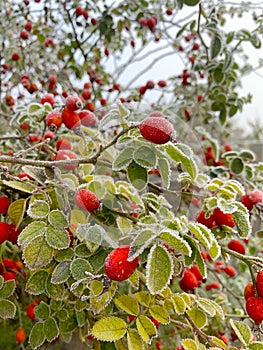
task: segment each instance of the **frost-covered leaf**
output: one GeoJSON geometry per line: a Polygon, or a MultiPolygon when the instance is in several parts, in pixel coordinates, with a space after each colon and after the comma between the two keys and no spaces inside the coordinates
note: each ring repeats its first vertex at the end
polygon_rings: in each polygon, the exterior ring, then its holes
{"type": "Polygon", "coordinates": [[[23,252],[23,255],[24,261],[26,265],[29,269],[35,269],[46,266],[52,259],[53,257],[53,250],[46,242],[44,237],[43,236],[39,236],[30,241],[30,242],[25,248],[23,252]]]}
{"type": "Polygon", "coordinates": [[[114,160],[112,165],[112,169],[115,171],[120,171],[118,170],[126,169],[128,166],[133,160],[133,158],[134,148],[130,147],[128,147],[126,148],[118,154],[118,155],[114,160]]]}
{"type": "Polygon", "coordinates": [[[144,349],[143,342],[140,336],[136,330],[131,328],[129,328],[127,334],[127,340],[128,350],[142,350],[144,349]]]}
{"type": "Polygon", "coordinates": [[[56,300],[63,300],[65,297],[65,288],[64,284],[56,284],[51,283],[51,276],[50,274],[46,280],[45,287],[45,289],[46,293],[49,298],[56,300]]]}
{"type": "Polygon", "coordinates": [[[37,167],[27,165],[22,167],[23,172],[27,173],[28,175],[41,184],[45,184],[44,183],[48,177],[46,172],[45,168],[41,167],[37,167]]]}
{"type": "Polygon", "coordinates": [[[169,143],[164,146],[164,147],[169,157],[176,162],[181,163],[185,171],[190,175],[191,179],[195,179],[197,175],[198,169],[197,171],[197,166],[193,158],[193,153],[189,146],[188,146],[184,144],[175,144],[169,143]]]}
{"type": "Polygon", "coordinates": [[[134,238],[131,244],[131,247],[129,255],[128,260],[131,261],[141,254],[144,250],[145,249],[153,242],[157,235],[151,230],[146,229],[146,230],[139,231],[137,235],[134,238]]]}
{"type": "Polygon", "coordinates": [[[207,322],[207,318],[205,313],[200,309],[194,306],[189,310],[186,311],[186,312],[191,319],[197,326],[200,330],[201,329],[205,326],[206,326],[207,322]]]}
{"type": "Polygon", "coordinates": [[[56,338],[59,334],[59,329],[56,321],[53,317],[49,317],[49,318],[45,320],[44,325],[44,333],[46,338],[48,342],[50,342],[56,338]]]}
{"type": "Polygon", "coordinates": [[[142,146],[140,147],[134,151],[133,158],[136,163],[143,167],[151,168],[155,168],[157,159],[156,154],[156,153],[153,147],[149,146],[142,146]]]}
{"type": "Polygon", "coordinates": [[[63,262],[62,262],[57,265],[56,266],[52,273],[51,282],[54,284],[58,284],[66,282],[69,278],[71,274],[70,270],[70,266],[71,262],[69,261],[65,261],[63,262]]]}
{"type": "Polygon", "coordinates": [[[43,236],[41,237],[43,237],[46,230],[46,223],[43,221],[35,221],[31,223],[24,228],[18,237],[18,245],[22,246],[23,247],[27,246],[31,241],[37,237],[43,236]]]}
{"type": "Polygon", "coordinates": [[[238,175],[242,173],[244,169],[245,164],[244,163],[242,158],[238,157],[234,158],[233,158],[230,163],[230,169],[231,173],[232,173],[236,175],[238,175]]]}
{"type": "Polygon", "coordinates": [[[150,307],[149,311],[152,317],[161,323],[165,324],[169,323],[170,318],[169,315],[169,314],[163,305],[154,305],[150,307]]]}
{"type": "Polygon", "coordinates": [[[46,241],[49,246],[55,249],[61,250],[59,249],[65,249],[69,247],[70,243],[70,238],[68,233],[65,229],[61,229],[50,226],[48,226],[46,231],[45,234],[46,241]]]}
{"type": "Polygon", "coordinates": [[[47,202],[46,202],[42,200],[36,200],[31,203],[30,203],[27,213],[31,218],[36,219],[41,219],[45,218],[49,214],[50,208],[47,202]]]}
{"type": "Polygon", "coordinates": [[[251,342],[252,338],[252,334],[251,330],[248,325],[247,325],[243,322],[231,319],[230,320],[230,324],[241,343],[245,346],[246,346],[251,342]]]}
{"type": "Polygon", "coordinates": [[[76,232],[77,237],[81,240],[80,241],[84,242],[89,250],[93,252],[97,250],[97,248],[101,245],[102,239],[106,237],[107,235],[104,228],[100,225],[94,224],[96,225],[84,224],[85,225],[80,224],[77,229],[76,232]]]}
{"type": "Polygon", "coordinates": [[[132,230],[133,226],[130,220],[125,217],[118,216],[116,220],[117,225],[119,229],[122,233],[124,235],[128,234],[131,230],[132,230]]]}
{"type": "Polygon", "coordinates": [[[15,181],[17,180],[12,181],[2,180],[3,184],[16,190],[27,193],[33,193],[35,190],[35,186],[29,183],[27,183],[20,181],[15,181]]]}
{"type": "Polygon", "coordinates": [[[36,316],[40,319],[46,319],[50,316],[51,310],[50,311],[50,306],[43,301],[42,300],[38,306],[37,304],[34,310],[36,316]]]}
{"type": "Polygon", "coordinates": [[[212,244],[210,248],[209,249],[209,253],[212,259],[215,260],[220,256],[221,252],[221,248],[219,244],[215,238],[212,242],[212,244]]]}
{"type": "Polygon", "coordinates": [[[187,241],[184,240],[176,231],[170,230],[165,230],[167,231],[163,231],[159,234],[159,238],[163,240],[169,247],[170,248],[175,249],[179,251],[188,256],[191,256],[192,254],[192,250],[190,246],[187,241]]]}
{"type": "Polygon", "coordinates": [[[27,109],[27,113],[31,116],[38,116],[42,115],[42,114],[44,110],[44,106],[41,104],[35,102],[30,104],[29,105],[27,109]]]}
{"type": "Polygon", "coordinates": [[[189,222],[188,227],[190,231],[194,237],[196,239],[207,249],[209,249],[211,246],[212,242],[212,238],[210,232],[212,232],[203,225],[198,223],[190,223],[189,222]]]}
{"type": "Polygon", "coordinates": [[[68,227],[69,224],[67,219],[66,217],[61,210],[52,210],[48,216],[48,220],[51,225],[57,229],[62,229],[68,227]]]}
{"type": "Polygon", "coordinates": [[[23,198],[17,200],[12,202],[9,206],[8,211],[8,216],[12,222],[17,227],[20,225],[23,219],[26,209],[27,200],[23,198]]]}
{"type": "Polygon", "coordinates": [[[171,301],[172,301],[175,312],[179,314],[183,314],[185,311],[187,307],[187,305],[183,297],[177,294],[173,294],[172,297],[171,301]]]}
{"type": "Polygon", "coordinates": [[[16,287],[15,281],[16,280],[12,279],[4,282],[1,289],[0,290],[0,299],[2,299],[10,297],[14,292],[16,287]]]}
{"type": "Polygon", "coordinates": [[[183,339],[181,342],[182,345],[185,350],[199,350],[198,347],[199,343],[198,345],[195,340],[191,339],[183,339]]]}
{"type": "Polygon", "coordinates": [[[127,171],[128,178],[131,183],[136,189],[140,191],[144,189],[146,186],[148,182],[148,173],[146,169],[138,164],[134,161],[132,161],[129,165],[127,171]]]}
{"type": "Polygon", "coordinates": [[[135,293],[135,297],[141,305],[148,307],[150,305],[151,299],[152,298],[149,292],[144,291],[140,291],[140,292],[135,293]]]}
{"type": "Polygon", "coordinates": [[[32,349],[36,349],[41,346],[44,342],[45,341],[44,324],[43,322],[38,322],[34,324],[31,330],[29,337],[29,343],[32,349]]]}
{"type": "Polygon", "coordinates": [[[263,350],[263,342],[258,342],[256,341],[248,345],[247,349],[250,350],[263,350]]]}
{"type": "Polygon", "coordinates": [[[12,319],[15,317],[16,311],[16,305],[12,302],[9,300],[2,299],[4,300],[0,300],[0,318],[5,319],[12,319]]]}
{"type": "Polygon", "coordinates": [[[223,47],[223,41],[221,36],[217,31],[213,36],[211,41],[210,48],[210,55],[211,59],[213,59],[217,57],[221,52],[223,47]]]}
{"type": "Polygon", "coordinates": [[[151,342],[152,338],[156,336],[157,335],[157,331],[155,326],[151,320],[147,317],[143,315],[140,315],[140,316],[136,318],[136,326],[139,334],[143,340],[144,342],[149,343],[151,342]]]}
{"type": "Polygon", "coordinates": [[[115,298],[114,303],[115,301],[116,306],[128,313],[128,314],[137,316],[139,313],[139,305],[137,301],[134,297],[127,295],[120,295],[119,297],[115,298]]]}
{"type": "Polygon", "coordinates": [[[100,295],[98,296],[96,296],[96,291],[94,292],[91,288],[90,295],[90,307],[92,311],[94,314],[98,314],[108,306],[112,300],[117,290],[117,287],[118,283],[114,281],[112,281],[110,287],[100,295]]]}
{"type": "Polygon", "coordinates": [[[86,272],[92,272],[92,268],[90,264],[87,260],[79,258],[72,260],[70,268],[72,276],[75,280],[80,280],[86,277],[87,277],[86,272]]]}
{"type": "Polygon", "coordinates": [[[247,238],[250,236],[252,228],[251,225],[250,220],[249,213],[246,207],[244,207],[241,203],[237,202],[235,202],[235,204],[238,208],[232,215],[238,232],[241,238],[247,238]]]}
{"type": "Polygon", "coordinates": [[[108,341],[110,342],[115,341],[122,338],[126,333],[127,329],[126,324],[121,318],[115,317],[105,317],[95,322],[91,331],[93,336],[97,339],[103,341],[108,341]]]}
{"type": "Polygon", "coordinates": [[[171,169],[170,164],[167,158],[163,157],[158,157],[158,166],[160,173],[163,185],[165,188],[169,188],[170,187],[171,169]]]}
{"type": "Polygon", "coordinates": [[[48,276],[48,272],[45,270],[37,270],[31,274],[27,282],[26,287],[26,292],[30,294],[37,295],[41,294],[45,292],[45,287],[48,276]]]}
{"type": "Polygon", "coordinates": [[[146,272],[146,284],[151,294],[155,294],[164,290],[170,281],[173,273],[173,262],[172,258],[167,250],[162,246],[154,245],[151,249],[147,259],[146,272]]]}

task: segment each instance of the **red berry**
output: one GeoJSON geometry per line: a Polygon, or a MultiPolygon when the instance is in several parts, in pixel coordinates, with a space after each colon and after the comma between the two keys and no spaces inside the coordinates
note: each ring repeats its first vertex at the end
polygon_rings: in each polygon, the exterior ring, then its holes
{"type": "Polygon", "coordinates": [[[76,15],[77,17],[83,14],[83,10],[84,11],[82,7],[81,6],[77,6],[75,10],[76,15]]]}
{"type": "Polygon", "coordinates": [[[12,270],[16,265],[14,261],[12,259],[8,258],[4,258],[2,261],[4,266],[6,270],[12,270]]]}
{"type": "Polygon", "coordinates": [[[131,261],[127,261],[129,254],[130,250],[130,246],[129,245],[125,245],[116,248],[106,257],[104,265],[106,273],[107,276],[112,280],[118,281],[122,281],[128,279],[134,272],[137,267],[139,259],[138,257],[131,261]]]}
{"type": "Polygon", "coordinates": [[[1,244],[8,239],[9,233],[9,224],[4,222],[0,222],[0,244],[1,244]]]}
{"type": "Polygon", "coordinates": [[[235,225],[232,214],[228,213],[223,213],[219,208],[215,208],[213,213],[214,219],[216,223],[218,226],[225,225],[230,227],[234,227],[235,225]]]}
{"type": "MultiPolygon", "coordinates": [[[[59,150],[57,153],[55,160],[58,161],[62,160],[66,160],[77,159],[77,158],[76,154],[68,150],[59,150]]],[[[62,165],[63,168],[67,170],[74,170],[78,165],[77,163],[73,163],[73,164],[62,165]]]]}
{"type": "Polygon", "coordinates": [[[74,201],[77,206],[81,209],[85,210],[90,211],[90,212],[99,208],[100,204],[100,202],[96,195],[92,192],[87,189],[80,189],[76,191],[74,195],[74,201]]]}
{"type": "Polygon", "coordinates": [[[189,270],[191,269],[186,269],[182,279],[179,281],[179,285],[181,289],[185,292],[192,290],[198,286],[198,281],[194,273],[189,270]]]}
{"type": "Polygon", "coordinates": [[[151,320],[153,322],[157,329],[159,327],[160,323],[159,321],[152,317],[151,320]]]}
{"type": "Polygon", "coordinates": [[[51,75],[48,77],[48,81],[52,84],[56,84],[57,80],[57,77],[55,75],[51,75]]]}
{"type": "Polygon", "coordinates": [[[259,297],[250,297],[246,302],[246,310],[248,315],[253,319],[256,324],[260,324],[262,322],[263,318],[263,298],[259,297]]]}
{"type": "Polygon", "coordinates": [[[0,199],[0,213],[4,215],[6,215],[10,204],[10,199],[6,196],[1,196],[0,199]]]}
{"type": "Polygon", "coordinates": [[[250,194],[249,196],[250,200],[252,203],[254,205],[258,203],[262,203],[263,201],[263,192],[259,190],[253,190],[250,194]]]}
{"type": "Polygon", "coordinates": [[[19,228],[16,229],[16,226],[12,224],[10,224],[9,227],[9,235],[8,239],[11,243],[16,244],[17,244],[17,240],[20,233],[21,233],[21,229],[19,228]]]}
{"type": "Polygon", "coordinates": [[[65,104],[69,111],[75,111],[82,108],[83,106],[81,99],[77,96],[75,96],[71,95],[67,97],[66,100],[65,104]]]}
{"type": "Polygon", "coordinates": [[[34,320],[35,318],[35,314],[34,310],[35,306],[34,304],[30,304],[29,306],[28,304],[27,311],[27,315],[30,319],[34,320]]]}
{"type": "Polygon", "coordinates": [[[240,241],[236,239],[231,240],[228,244],[228,247],[229,249],[239,253],[241,254],[245,254],[245,248],[244,244],[240,241]]]}
{"type": "Polygon", "coordinates": [[[48,127],[55,126],[58,130],[62,124],[62,116],[60,112],[56,111],[53,111],[49,113],[48,114],[46,117],[46,124],[48,127]]]}
{"type": "Polygon", "coordinates": [[[60,140],[59,138],[56,144],[56,149],[58,150],[62,149],[60,150],[64,149],[69,150],[71,149],[71,142],[68,140],[64,138],[61,138],[60,140]]]}
{"type": "Polygon", "coordinates": [[[150,30],[153,30],[156,25],[156,20],[152,17],[151,17],[147,19],[147,25],[150,30]]]}
{"type": "Polygon", "coordinates": [[[26,338],[26,334],[24,329],[23,328],[19,328],[16,332],[16,337],[15,335],[16,342],[20,344],[20,343],[24,342],[24,341],[26,338]]]}
{"type": "Polygon", "coordinates": [[[141,86],[139,89],[139,91],[140,95],[144,95],[147,89],[147,87],[145,86],[141,86]]]}
{"type": "Polygon", "coordinates": [[[26,30],[22,30],[20,33],[20,35],[21,39],[26,40],[29,38],[28,32],[26,30]]]}
{"type": "Polygon", "coordinates": [[[95,18],[91,18],[91,22],[94,26],[95,25],[97,24],[97,19],[95,18]]]}
{"type": "Polygon", "coordinates": [[[15,272],[7,271],[2,274],[4,275],[2,275],[5,281],[12,280],[16,280],[16,274],[15,272]]]}
{"type": "Polygon", "coordinates": [[[147,26],[147,19],[143,17],[142,16],[139,20],[139,24],[142,26],[147,26]]]}
{"type": "Polygon", "coordinates": [[[18,53],[13,53],[11,58],[12,58],[13,61],[18,61],[20,57],[18,53]]]}
{"type": "Polygon", "coordinates": [[[62,111],[62,118],[63,122],[68,129],[73,130],[81,126],[81,121],[79,115],[76,111],[69,109],[66,106],[62,111]]]}
{"type": "Polygon", "coordinates": [[[227,266],[223,268],[224,272],[231,277],[234,277],[236,275],[236,271],[234,267],[230,266],[227,266]]]}
{"type": "Polygon", "coordinates": [[[79,112],[79,117],[81,121],[81,124],[88,127],[94,126],[97,122],[97,119],[94,113],[88,110],[83,110],[79,112]]]}
{"type": "Polygon", "coordinates": [[[29,19],[25,25],[25,28],[29,33],[32,29],[32,24],[30,20],[29,19]]]}
{"type": "Polygon", "coordinates": [[[55,136],[54,132],[50,131],[47,131],[44,135],[44,140],[51,139],[53,139],[55,136]]]}
{"type": "Polygon", "coordinates": [[[157,110],[155,111],[154,111],[150,113],[150,117],[164,117],[164,116],[163,112],[157,110]]]}
{"type": "Polygon", "coordinates": [[[244,290],[244,297],[247,301],[247,299],[252,297],[256,297],[256,292],[253,282],[249,282],[246,286],[244,290]]]}
{"type": "Polygon", "coordinates": [[[198,50],[199,48],[199,44],[198,43],[194,43],[192,49],[193,50],[198,50]]]}
{"type": "Polygon", "coordinates": [[[145,119],[140,123],[139,128],[141,135],[147,140],[157,144],[164,144],[168,142],[170,140],[174,130],[172,125],[169,121],[162,117],[158,117],[152,118],[153,117],[149,117],[145,119]]]}
{"type": "Polygon", "coordinates": [[[197,265],[193,265],[190,269],[190,270],[196,277],[198,281],[198,284],[202,283],[203,279],[203,277],[200,271],[198,266],[197,265]]]}
{"type": "Polygon", "coordinates": [[[41,101],[40,99],[41,104],[48,103],[52,106],[53,106],[55,102],[54,97],[54,95],[49,93],[45,94],[41,99],[41,101]]]}
{"type": "Polygon", "coordinates": [[[261,270],[257,275],[256,281],[256,285],[258,293],[260,297],[263,297],[263,270],[261,270]]]}
{"type": "Polygon", "coordinates": [[[154,89],[155,85],[155,83],[151,80],[149,80],[146,84],[146,88],[149,89],[154,89]]]}
{"type": "Polygon", "coordinates": [[[173,12],[171,8],[167,8],[169,9],[166,9],[166,14],[170,16],[170,14],[171,16],[173,12]]]}
{"type": "Polygon", "coordinates": [[[253,204],[250,198],[250,195],[246,194],[240,197],[240,202],[250,211],[251,211],[254,205],[253,204]]]}
{"type": "Polygon", "coordinates": [[[214,224],[214,219],[213,214],[211,215],[207,218],[205,216],[205,212],[206,211],[202,210],[197,214],[195,221],[204,225],[208,227],[208,228],[212,228],[214,224]]]}
{"type": "Polygon", "coordinates": [[[167,84],[165,80],[159,80],[161,81],[157,81],[159,82],[157,83],[159,87],[163,88],[163,86],[164,88],[167,84]]]}
{"type": "Polygon", "coordinates": [[[157,341],[155,345],[156,345],[157,350],[160,350],[162,346],[162,343],[159,341],[157,341]]]}

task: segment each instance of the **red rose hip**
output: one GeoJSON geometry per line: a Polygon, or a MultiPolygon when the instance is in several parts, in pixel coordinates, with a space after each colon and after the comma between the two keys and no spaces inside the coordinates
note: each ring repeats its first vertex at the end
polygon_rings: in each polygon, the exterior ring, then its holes
{"type": "Polygon", "coordinates": [[[246,300],[246,310],[248,315],[253,319],[256,324],[260,324],[262,322],[263,318],[263,298],[259,297],[252,297],[246,300]]]}
{"type": "Polygon", "coordinates": [[[174,131],[174,129],[172,125],[169,121],[162,117],[149,117],[145,119],[140,123],[139,128],[141,135],[147,140],[156,144],[164,144],[168,142],[171,138],[172,135],[174,131]]]}
{"type": "Polygon", "coordinates": [[[100,204],[100,202],[96,195],[92,192],[87,189],[80,189],[76,191],[74,195],[74,202],[79,208],[83,210],[90,211],[90,212],[99,208],[100,204]]]}
{"type": "Polygon", "coordinates": [[[133,261],[128,261],[128,258],[130,250],[130,246],[129,245],[125,245],[116,248],[106,257],[104,265],[106,273],[109,279],[117,281],[122,281],[128,279],[134,272],[137,267],[139,258],[137,256],[133,261]]]}

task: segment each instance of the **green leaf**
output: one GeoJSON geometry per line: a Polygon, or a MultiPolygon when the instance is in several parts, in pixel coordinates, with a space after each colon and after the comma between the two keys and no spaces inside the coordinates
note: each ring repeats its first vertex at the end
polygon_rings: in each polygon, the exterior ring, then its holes
{"type": "Polygon", "coordinates": [[[13,280],[9,280],[5,281],[1,289],[0,290],[0,299],[9,298],[14,292],[16,287],[15,280],[11,279],[13,280]]]}
{"type": "Polygon", "coordinates": [[[35,221],[31,223],[24,228],[18,237],[18,245],[22,246],[23,248],[27,246],[31,241],[38,237],[40,237],[44,235],[46,228],[46,223],[42,221],[35,221]]]}
{"type": "Polygon", "coordinates": [[[90,307],[94,314],[98,314],[108,306],[112,300],[116,292],[118,283],[113,281],[112,280],[110,287],[104,292],[99,296],[94,297],[92,296],[97,294],[93,293],[93,292],[92,288],[91,290],[90,297],[91,295],[90,303],[90,307]]]}
{"type": "Polygon", "coordinates": [[[242,151],[238,153],[240,154],[238,154],[240,158],[241,158],[245,161],[253,161],[257,158],[256,157],[255,153],[250,150],[242,150],[242,151]]]}
{"type": "Polygon", "coordinates": [[[71,262],[69,261],[65,261],[60,263],[55,267],[55,268],[52,274],[51,281],[51,283],[56,284],[58,284],[66,282],[69,278],[71,274],[70,270],[70,266],[71,262]]]}
{"type": "Polygon", "coordinates": [[[219,244],[218,243],[216,239],[215,238],[212,242],[212,244],[210,248],[209,249],[209,253],[212,259],[215,260],[219,257],[221,253],[221,249],[219,244]]]}
{"type": "Polygon", "coordinates": [[[33,193],[35,190],[35,186],[28,183],[17,181],[12,181],[2,180],[3,184],[16,190],[27,193],[33,193]]]}
{"type": "Polygon", "coordinates": [[[203,278],[207,278],[207,267],[203,258],[199,250],[197,249],[195,252],[195,257],[196,263],[203,277],[203,278]]]}
{"type": "Polygon", "coordinates": [[[119,154],[114,160],[112,165],[112,169],[115,171],[119,171],[123,169],[126,169],[133,160],[133,158],[134,148],[130,147],[127,147],[121,152],[119,154]]]}
{"type": "Polygon", "coordinates": [[[210,248],[212,243],[212,239],[211,234],[208,234],[212,231],[205,229],[207,228],[203,225],[198,223],[190,223],[189,222],[188,227],[194,238],[198,240],[206,249],[208,249],[210,248]]]}
{"type": "Polygon", "coordinates": [[[72,276],[75,280],[80,280],[87,277],[86,273],[84,272],[92,272],[92,268],[89,262],[86,260],[79,258],[72,260],[70,268],[72,276]]]}
{"type": "Polygon", "coordinates": [[[70,240],[68,232],[64,229],[57,229],[51,226],[48,226],[45,235],[46,241],[49,246],[55,249],[61,250],[59,249],[64,249],[68,248],[70,244],[70,240]]]}
{"type": "Polygon", "coordinates": [[[213,36],[211,41],[210,50],[210,55],[211,59],[213,59],[217,57],[221,52],[223,47],[223,41],[221,36],[217,31],[213,36]]]}
{"type": "Polygon", "coordinates": [[[208,299],[199,297],[196,302],[198,306],[199,307],[203,309],[209,316],[214,317],[216,314],[216,310],[213,303],[208,299]]]}
{"type": "Polygon", "coordinates": [[[135,150],[135,151],[133,155],[133,158],[136,163],[143,167],[154,168],[155,168],[157,159],[156,154],[153,147],[147,146],[142,146],[135,150]]]}
{"type": "Polygon", "coordinates": [[[2,289],[5,281],[2,275],[0,275],[0,291],[2,289]]]}
{"type": "Polygon", "coordinates": [[[149,311],[152,317],[154,318],[161,323],[165,324],[169,323],[170,318],[168,313],[164,306],[160,305],[154,305],[150,307],[149,311]]]}
{"type": "Polygon", "coordinates": [[[47,296],[55,300],[63,300],[65,296],[65,288],[64,284],[58,284],[56,285],[51,283],[51,275],[49,275],[46,281],[45,288],[45,289],[47,296]]]}
{"type": "Polygon", "coordinates": [[[49,213],[50,209],[49,204],[44,201],[40,200],[36,200],[30,204],[28,209],[27,212],[27,213],[31,218],[36,219],[41,219],[47,217],[47,216],[49,213]]]}
{"type": "Polygon", "coordinates": [[[225,59],[223,65],[222,71],[223,73],[227,72],[232,65],[233,61],[233,53],[230,51],[226,50],[225,53],[225,59]]]}
{"type": "Polygon", "coordinates": [[[96,251],[99,246],[100,246],[102,242],[102,238],[106,236],[106,233],[104,228],[100,225],[94,224],[96,225],[84,224],[85,225],[80,224],[77,229],[76,232],[77,237],[81,240],[79,241],[85,242],[86,245],[88,249],[92,252],[96,251]]]}
{"type": "Polygon", "coordinates": [[[201,0],[183,0],[184,4],[188,6],[193,6],[197,5],[200,1],[201,0]]]}
{"type": "Polygon", "coordinates": [[[48,218],[49,223],[54,227],[58,229],[63,229],[69,226],[68,220],[67,219],[65,215],[59,210],[52,210],[49,215],[48,218]]]}
{"type": "Polygon", "coordinates": [[[198,348],[198,344],[192,339],[184,339],[181,341],[182,347],[183,345],[184,350],[199,350],[198,348]]]}
{"type": "Polygon", "coordinates": [[[172,276],[173,272],[173,261],[170,255],[166,249],[162,246],[154,245],[151,249],[147,259],[146,272],[146,284],[151,294],[156,294],[164,290],[168,284],[172,276]]]}
{"type": "Polygon", "coordinates": [[[154,337],[157,335],[157,331],[155,326],[147,316],[141,315],[140,316],[136,318],[136,325],[138,332],[141,337],[146,343],[150,343],[153,337],[154,337]]]}
{"type": "Polygon", "coordinates": [[[29,337],[29,343],[32,349],[35,349],[39,347],[44,343],[45,339],[44,327],[44,323],[42,322],[38,322],[34,324],[31,330],[29,337]]]}
{"type": "Polygon", "coordinates": [[[172,294],[172,301],[174,309],[177,314],[183,314],[185,311],[187,307],[185,300],[179,295],[178,294],[174,294],[173,296],[172,294]]]}
{"type": "Polygon", "coordinates": [[[163,240],[169,247],[177,250],[188,256],[191,256],[192,254],[192,250],[190,246],[179,234],[175,231],[170,230],[168,231],[163,231],[159,234],[159,238],[163,240]]]}
{"type": "Polygon", "coordinates": [[[45,287],[48,276],[48,272],[44,270],[39,270],[37,271],[32,273],[29,278],[26,285],[26,292],[29,294],[37,295],[41,294],[45,292],[45,287]]]}
{"type": "Polygon", "coordinates": [[[250,236],[252,228],[251,225],[250,220],[249,213],[246,207],[244,207],[241,203],[237,202],[235,202],[235,204],[238,208],[238,210],[232,213],[233,218],[238,232],[241,238],[247,238],[250,236]]]}
{"type": "Polygon", "coordinates": [[[158,165],[162,181],[165,188],[169,188],[170,186],[171,169],[170,164],[167,158],[163,157],[158,157],[158,165]]]}
{"type": "Polygon", "coordinates": [[[16,311],[16,307],[14,303],[8,300],[0,300],[0,318],[5,319],[12,319],[15,317],[16,311]]]}
{"type": "Polygon", "coordinates": [[[164,146],[165,149],[169,157],[176,162],[180,162],[185,170],[190,176],[193,179],[195,179],[197,175],[197,166],[193,158],[193,153],[189,146],[182,144],[173,144],[169,143],[164,146]]]}
{"type": "Polygon", "coordinates": [[[244,169],[244,163],[242,159],[243,158],[235,157],[237,158],[233,158],[230,163],[230,170],[233,174],[238,175],[242,173],[244,169]]]}
{"type": "Polygon", "coordinates": [[[59,334],[59,331],[58,326],[56,321],[53,317],[49,317],[44,323],[44,333],[46,338],[48,342],[50,342],[56,338],[59,334]]]}
{"type": "Polygon", "coordinates": [[[200,330],[201,329],[207,324],[207,319],[206,315],[203,311],[198,308],[194,306],[189,310],[186,311],[186,312],[188,315],[200,330]]]}
{"type": "Polygon", "coordinates": [[[147,185],[148,181],[148,174],[147,170],[143,167],[142,167],[134,161],[132,161],[129,165],[127,171],[128,178],[131,183],[134,187],[140,191],[144,189],[147,185]]]}
{"type": "Polygon", "coordinates": [[[29,115],[35,116],[33,115],[39,115],[39,111],[40,112],[42,113],[43,109],[43,105],[38,103],[31,103],[28,107],[27,111],[29,115]]]}
{"type": "Polygon", "coordinates": [[[150,304],[151,300],[151,296],[148,292],[144,291],[139,292],[135,293],[135,297],[141,305],[146,306],[144,307],[148,307],[150,304]]]}
{"type": "Polygon", "coordinates": [[[263,342],[258,342],[256,341],[254,342],[250,344],[249,344],[247,349],[250,350],[263,350],[263,342]]]}
{"type": "Polygon", "coordinates": [[[35,307],[34,311],[36,316],[40,319],[47,319],[50,315],[50,309],[49,304],[48,306],[45,302],[41,301],[40,304],[35,307]]]}
{"type": "Polygon", "coordinates": [[[22,167],[23,172],[27,173],[28,175],[41,184],[45,185],[44,184],[44,183],[47,179],[46,169],[42,167],[38,167],[26,165],[22,167]]]}
{"type": "Polygon", "coordinates": [[[9,205],[8,212],[8,216],[12,222],[17,228],[21,223],[22,221],[26,210],[26,206],[27,200],[23,198],[22,198],[13,202],[9,205]]]}
{"type": "Polygon", "coordinates": [[[130,254],[128,260],[131,261],[141,254],[151,243],[156,237],[156,233],[155,235],[152,230],[142,230],[144,231],[139,231],[137,235],[134,238],[131,244],[130,254]]]}
{"type": "Polygon", "coordinates": [[[84,327],[87,321],[86,318],[86,312],[84,311],[80,311],[76,312],[76,320],[77,318],[78,327],[84,327]]]}
{"type": "Polygon", "coordinates": [[[128,350],[140,350],[144,349],[143,342],[140,336],[136,330],[134,329],[128,329],[127,336],[127,340],[128,350]]]}
{"type": "Polygon", "coordinates": [[[68,248],[66,249],[57,251],[55,257],[56,261],[58,262],[71,261],[74,255],[74,251],[73,248],[68,248]]]}
{"type": "Polygon", "coordinates": [[[46,242],[44,237],[36,237],[26,246],[23,252],[23,256],[26,266],[30,269],[35,269],[46,266],[52,259],[53,257],[53,250],[46,242]]]}
{"type": "Polygon", "coordinates": [[[101,319],[95,323],[91,331],[93,336],[97,339],[103,341],[108,341],[110,342],[115,341],[122,338],[126,333],[127,329],[126,328],[126,323],[121,319],[117,317],[107,317],[101,319]]]}
{"type": "Polygon", "coordinates": [[[252,333],[248,325],[247,325],[243,322],[230,319],[230,324],[237,336],[241,343],[245,346],[246,346],[251,342],[252,338],[252,333]]]}
{"type": "Polygon", "coordinates": [[[134,297],[127,295],[122,295],[118,297],[114,299],[114,301],[117,307],[118,307],[126,312],[130,315],[138,316],[136,315],[138,315],[140,311],[139,309],[139,305],[137,301],[134,297]]]}

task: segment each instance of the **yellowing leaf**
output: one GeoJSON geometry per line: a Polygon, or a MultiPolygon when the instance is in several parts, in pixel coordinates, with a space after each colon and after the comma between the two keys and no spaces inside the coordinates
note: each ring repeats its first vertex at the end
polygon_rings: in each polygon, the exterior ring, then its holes
{"type": "Polygon", "coordinates": [[[121,319],[117,317],[106,317],[108,318],[103,318],[96,322],[93,327],[92,330],[92,335],[97,339],[103,341],[115,341],[121,338],[125,335],[127,330],[126,325],[126,323],[121,319]]]}
{"type": "Polygon", "coordinates": [[[26,210],[26,204],[27,200],[22,198],[13,202],[9,205],[8,212],[8,216],[12,222],[17,227],[21,224],[24,214],[26,210]]]}
{"type": "Polygon", "coordinates": [[[122,295],[115,299],[115,304],[121,309],[127,312],[128,314],[137,316],[139,313],[139,305],[137,301],[134,297],[126,295],[122,295]]]}
{"type": "Polygon", "coordinates": [[[147,316],[141,315],[136,319],[136,325],[138,332],[142,338],[146,343],[150,343],[152,338],[156,336],[157,335],[157,331],[155,326],[147,316]]]}
{"type": "Polygon", "coordinates": [[[127,335],[128,350],[143,350],[143,344],[142,340],[137,331],[133,329],[129,329],[127,335]]]}

